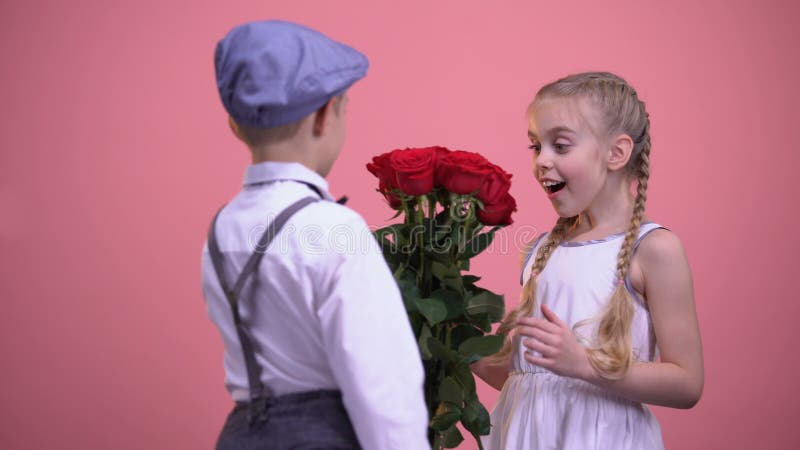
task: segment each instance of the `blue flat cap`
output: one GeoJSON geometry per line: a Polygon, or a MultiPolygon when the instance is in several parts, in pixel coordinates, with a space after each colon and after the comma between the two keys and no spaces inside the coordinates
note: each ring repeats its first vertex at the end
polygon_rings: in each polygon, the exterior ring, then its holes
{"type": "Polygon", "coordinates": [[[231,30],[217,45],[215,53],[215,68],[218,88],[223,105],[234,120],[241,124],[261,128],[270,128],[298,121],[317,110],[331,98],[342,93],[355,82],[365,76],[369,65],[367,58],[360,52],[346,45],[333,40],[316,31],[300,25],[283,21],[261,21],[240,25],[231,30]]]}

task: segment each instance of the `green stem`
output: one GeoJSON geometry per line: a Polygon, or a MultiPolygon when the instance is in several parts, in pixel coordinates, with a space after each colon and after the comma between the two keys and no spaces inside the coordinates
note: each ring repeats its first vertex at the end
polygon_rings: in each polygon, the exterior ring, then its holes
{"type": "MultiPolygon", "coordinates": [[[[422,196],[417,197],[417,204],[418,208],[416,212],[416,225],[420,226],[422,227],[422,231],[418,233],[419,237],[418,246],[420,253],[420,265],[419,267],[417,284],[420,289],[423,290],[425,265],[424,256],[424,208],[423,201],[424,197],[422,196]]],[[[414,229],[416,233],[418,230],[414,229]]]]}
{"type": "Polygon", "coordinates": [[[466,249],[466,245],[472,240],[473,236],[473,227],[475,223],[476,216],[474,210],[475,206],[475,201],[471,199],[470,204],[469,213],[465,222],[464,221],[463,238],[463,245],[460,246],[459,251],[462,252],[466,249]]]}
{"type": "Polygon", "coordinates": [[[404,263],[400,263],[397,269],[393,274],[394,278],[397,280],[399,280],[405,270],[407,266],[407,262],[402,262],[404,263]]]}

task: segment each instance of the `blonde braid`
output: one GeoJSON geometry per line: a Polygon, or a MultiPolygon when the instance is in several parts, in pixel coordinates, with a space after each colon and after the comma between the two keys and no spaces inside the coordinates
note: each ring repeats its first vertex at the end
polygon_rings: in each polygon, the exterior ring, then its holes
{"type": "MultiPolygon", "coordinates": [[[[625,238],[618,255],[617,266],[617,283],[608,305],[601,317],[597,332],[597,345],[588,349],[589,361],[599,374],[608,379],[621,379],[633,363],[631,328],[634,315],[633,301],[625,285],[631,263],[633,246],[638,236],[646,204],[650,162],[649,157],[650,149],[649,120],[645,112],[645,126],[641,135],[640,149],[637,168],[637,193],[630,225],[626,231],[625,238]]],[[[575,326],[575,329],[585,324],[584,320],[575,326]]]]}

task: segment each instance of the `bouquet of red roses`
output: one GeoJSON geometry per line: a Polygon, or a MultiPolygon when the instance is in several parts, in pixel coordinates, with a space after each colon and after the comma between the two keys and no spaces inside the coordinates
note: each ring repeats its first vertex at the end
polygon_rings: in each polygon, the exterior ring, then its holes
{"type": "Polygon", "coordinates": [[[429,439],[434,449],[455,447],[464,439],[456,425],[460,421],[481,445],[479,436],[488,434],[490,425],[488,412],[478,399],[470,364],[499,351],[503,343],[503,336],[490,334],[492,324],[502,320],[504,313],[504,298],[478,286],[479,277],[461,273],[469,269],[470,259],[489,247],[498,228],[512,223],[511,215],[516,209],[516,202],[509,192],[511,175],[479,154],[465,151],[451,151],[443,147],[395,150],[375,157],[366,168],[380,180],[378,190],[404,221],[375,231],[385,258],[398,283],[413,330],[417,339],[425,371],[425,395],[430,415],[429,439]]]}

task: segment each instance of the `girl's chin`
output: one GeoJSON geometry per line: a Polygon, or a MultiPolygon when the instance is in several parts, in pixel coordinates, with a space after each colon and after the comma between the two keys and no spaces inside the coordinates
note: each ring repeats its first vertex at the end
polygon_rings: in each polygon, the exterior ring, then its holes
{"type": "Polygon", "coordinates": [[[554,205],[554,207],[555,211],[560,218],[567,218],[574,217],[580,214],[581,211],[575,211],[564,208],[559,208],[554,205]]]}

